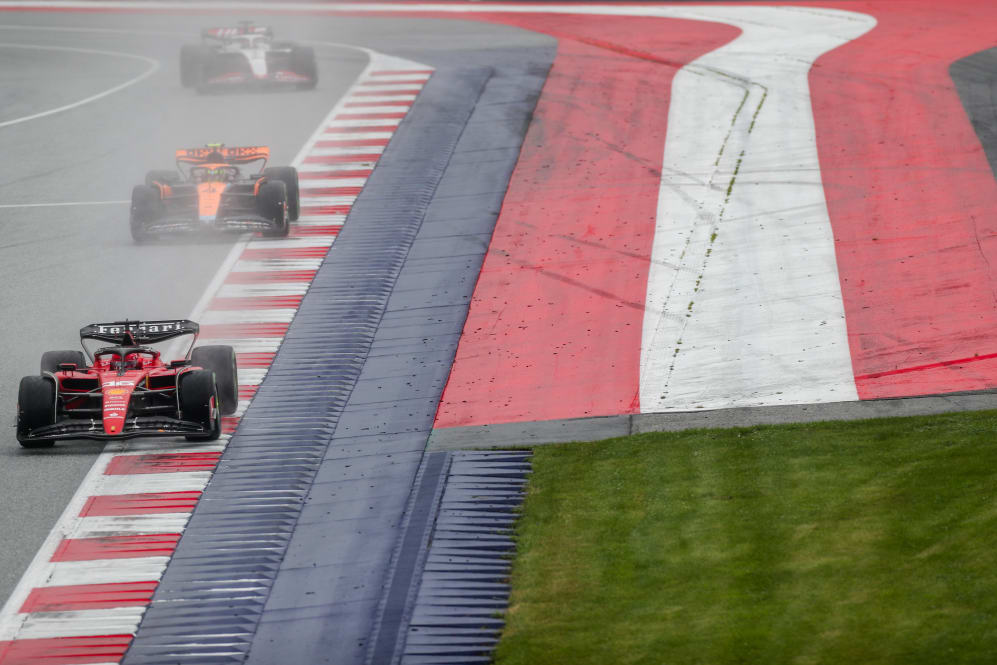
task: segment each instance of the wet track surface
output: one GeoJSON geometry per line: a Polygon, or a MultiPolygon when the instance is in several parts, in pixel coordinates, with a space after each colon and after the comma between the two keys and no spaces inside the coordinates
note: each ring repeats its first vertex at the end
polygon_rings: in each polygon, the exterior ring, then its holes
{"type": "Polygon", "coordinates": [[[6,434],[0,449],[0,492],[5,504],[0,519],[4,545],[0,550],[0,596],[6,599],[103,446],[85,441],[60,444],[48,451],[21,451],[14,438],[14,408],[20,376],[36,372],[38,359],[44,350],[77,347],[76,329],[88,322],[121,318],[185,317],[189,314],[233,244],[229,239],[134,246],[126,228],[130,190],[149,169],[170,167],[174,149],[219,140],[230,145],[268,143],[275,165],[288,163],[367,61],[361,52],[332,45],[339,42],[369,47],[435,64],[460,59],[463,52],[480,51],[485,40],[502,48],[536,44],[539,37],[511,27],[429,19],[372,19],[211,16],[43,14],[9,12],[0,16],[0,84],[7,102],[0,124],[75,103],[146,74],[145,78],[105,97],[53,115],[0,127],[0,147],[5,155],[18,156],[0,163],[0,205],[0,259],[4,287],[0,294],[7,352],[0,360],[0,420],[6,434]],[[315,43],[321,80],[316,90],[199,95],[180,86],[177,57],[181,43],[193,41],[202,25],[228,24],[247,17],[274,27],[278,37],[315,43]]]}
{"type": "MultiPolygon", "coordinates": [[[[47,451],[21,451],[14,438],[14,408],[20,376],[37,372],[39,355],[47,349],[77,348],[76,330],[97,319],[187,317],[230,249],[233,239],[134,246],[127,229],[129,191],[149,169],[171,167],[174,149],[218,140],[230,144],[270,144],[275,166],[289,162],[367,60],[361,52],[330,47],[316,49],[322,78],[316,90],[202,95],[180,87],[177,58],[180,44],[191,40],[208,19],[154,16],[102,17],[6,13],[0,17],[0,82],[6,101],[0,123],[75,102],[121,84],[155,66],[153,75],[105,98],[50,116],[0,128],[0,149],[7,157],[0,165],[0,198],[3,204],[77,203],[94,205],[0,208],[0,307],[6,352],[0,359],[0,422],[5,433],[0,451],[0,490],[4,507],[0,519],[0,596],[6,598],[103,446],[97,442],[69,442],[47,451]],[[122,52],[152,61],[71,51],[13,48],[9,44],[122,52]]],[[[297,27],[273,21],[280,34],[306,38],[297,27]]]]}
{"type": "MultiPolygon", "coordinates": [[[[990,229],[961,223],[992,210],[992,50],[988,36],[951,48],[964,24],[938,24],[921,48],[945,67],[910,73],[894,52],[925,19],[909,8],[868,16],[779,8],[669,5],[669,17],[623,16],[642,7],[614,5],[615,19],[469,5],[481,21],[446,19],[447,13],[351,16],[308,14],[315,6],[265,8],[274,15],[166,11],[0,12],[0,305],[4,351],[0,359],[0,594],[28,628],[9,651],[0,615],[0,662],[19,662],[24,649],[72,634],[87,640],[121,637],[126,663],[172,663],[180,652],[199,662],[220,644],[252,662],[371,662],[371,653],[397,653],[411,616],[421,563],[410,542],[427,542],[432,509],[421,528],[410,519],[423,487],[427,506],[448,475],[435,449],[586,438],[692,426],[838,418],[987,407],[985,370],[954,372],[964,360],[984,369],[997,353],[970,355],[992,327],[990,229]],[[78,327],[97,320],[188,317],[237,257],[252,270],[299,268],[300,289],[297,304],[212,303],[217,322],[259,325],[248,308],[271,309],[265,349],[247,362],[264,381],[241,398],[239,426],[224,452],[208,452],[196,506],[169,528],[142,532],[181,541],[157,555],[167,572],[132,580],[152,587],[133,623],[106,624],[114,610],[137,606],[131,598],[101,607],[81,587],[120,584],[49,573],[37,565],[15,586],[98,456],[88,487],[117,449],[81,440],[40,452],[21,450],[14,437],[16,387],[45,350],[76,348],[78,327]],[[319,183],[290,247],[231,254],[236,238],[198,238],[135,246],[128,232],[128,195],[147,170],[171,167],[174,149],[212,142],[270,145],[273,165],[298,164],[317,170],[364,167],[364,179],[345,188],[319,183]],[[204,28],[247,19],[275,27],[276,37],[315,46],[320,80],[315,90],[240,91],[200,95],[179,85],[178,51],[204,28]],[[773,321],[799,321],[800,359],[839,378],[767,386],[779,406],[725,409],[743,378],[807,376],[782,370],[789,343],[759,354],[746,330],[769,344],[790,327],[773,321]],[[681,311],[654,304],[652,286],[697,271],[654,258],[652,238],[675,255],[675,225],[690,222],[688,241],[705,256],[688,297],[668,297],[681,311]],[[915,157],[937,185],[911,192],[906,184],[855,191],[851,174],[906,175],[915,157]],[[921,223],[882,192],[903,191],[952,223],[920,236],[921,223]],[[884,262],[877,219],[912,221],[892,232],[911,252],[884,262]],[[741,116],[749,91],[725,97],[729,68],[754,84],[755,113],[741,116]],[[949,322],[961,345],[941,345],[914,346],[924,331],[949,322]],[[912,141],[878,120],[897,94],[912,141]],[[622,377],[619,403],[601,411],[586,403],[622,377]],[[697,413],[672,385],[719,400],[697,413]],[[53,601],[41,609],[17,609],[31,586],[53,601]],[[699,217],[715,203],[726,224],[709,235],[699,217]],[[681,322],[675,348],[646,332],[681,322]],[[507,414],[513,396],[533,409],[548,404],[565,411],[507,414]],[[846,269],[821,288],[809,264],[846,269]],[[840,385],[848,393],[816,398],[800,388],[840,385]],[[842,122],[836,96],[844,94],[860,122],[842,122]],[[704,52],[713,55],[714,82],[695,68],[704,52]],[[879,341],[851,347],[853,368],[844,356],[857,331],[879,341]],[[870,397],[936,394],[943,396],[878,403],[870,397]],[[642,390],[646,376],[667,377],[667,389],[642,390]],[[386,136],[354,136],[391,118],[386,136]],[[578,378],[585,362],[597,363],[592,386],[578,378]],[[638,358],[644,349],[669,352],[665,363],[638,358]],[[668,181],[685,202],[661,205],[668,181]],[[680,345],[689,373],[674,379],[680,345]],[[785,201],[756,187],[784,185],[785,201]],[[828,41],[818,50],[801,24],[828,41]],[[936,174],[933,161],[941,153],[952,163],[936,174]],[[846,335],[840,300],[852,306],[846,335]],[[414,101],[384,97],[382,84],[414,101]],[[785,267],[807,253],[794,278],[785,267]],[[907,327],[893,339],[884,330],[894,323],[907,327]],[[839,359],[812,340],[835,343],[839,359]],[[760,323],[744,323],[749,301],[760,323]],[[565,341],[576,331],[584,342],[573,349],[565,341]],[[774,214],[773,225],[742,223],[774,214]],[[652,145],[647,156],[620,147],[652,145]],[[348,152],[377,144],[377,155],[348,152]],[[841,93],[863,85],[877,94],[841,93]],[[614,353],[633,360],[624,373],[614,353]],[[662,316],[641,331],[646,313],[662,316]],[[563,381],[549,389],[536,376],[563,381]],[[732,374],[707,362],[717,356],[732,374]]],[[[57,542],[102,538],[63,530],[64,518],[37,558],[51,568],[74,562],[49,555],[57,542]]],[[[116,575],[126,567],[95,556],[116,575]]]]}

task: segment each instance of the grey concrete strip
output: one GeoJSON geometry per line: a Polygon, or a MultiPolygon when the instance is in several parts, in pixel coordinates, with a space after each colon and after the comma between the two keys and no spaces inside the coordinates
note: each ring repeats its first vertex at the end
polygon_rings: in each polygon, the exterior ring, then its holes
{"type": "MultiPolygon", "coordinates": [[[[248,658],[249,663],[294,662],[352,664],[375,661],[391,644],[417,566],[415,546],[402,528],[413,487],[477,277],[529,117],[553,56],[552,39],[536,36],[532,47],[452,54],[412,54],[414,58],[438,67],[405,125],[400,128],[350,216],[347,227],[383,224],[385,219],[415,214],[421,225],[397,279],[359,377],[338,422],[275,581],[248,658]],[[431,186],[432,200],[424,212],[379,205],[399,187],[419,182],[431,186]],[[473,106],[454,148],[431,139],[448,113],[473,106]],[[486,81],[478,96],[460,88],[469,77],[486,81]],[[387,630],[380,641],[375,621],[379,611],[387,630]],[[439,177],[434,165],[443,160],[446,171],[439,177]]],[[[517,34],[518,44],[530,34],[517,34]]]]}
{"type": "Polygon", "coordinates": [[[977,133],[993,172],[997,176],[997,104],[997,48],[993,48],[970,55],[951,64],[949,71],[963,105],[974,129],[977,133]]]}
{"type": "Polygon", "coordinates": [[[509,577],[515,546],[513,529],[524,497],[531,453],[522,451],[438,452],[426,456],[449,455],[452,459],[431,527],[432,532],[422,565],[415,580],[413,596],[399,634],[398,646],[392,657],[371,662],[410,665],[433,663],[489,663],[503,625],[510,594],[509,577]]]}
{"type": "Polygon", "coordinates": [[[497,424],[491,425],[435,429],[430,437],[429,450],[455,450],[534,445],[578,441],[591,441],[624,436],[631,434],[631,415],[613,416],[497,424]]]}
{"type": "Polygon", "coordinates": [[[404,644],[404,629],[408,624],[425,561],[431,535],[441,497],[445,488],[450,467],[450,454],[443,451],[424,455],[406,511],[400,542],[394,553],[385,593],[380,604],[365,661],[365,665],[377,665],[383,663],[394,663],[404,644]]]}
{"type": "Polygon", "coordinates": [[[611,416],[437,429],[431,434],[429,450],[483,449],[598,440],[647,432],[674,431],[702,428],[720,428],[808,422],[857,420],[873,418],[896,417],[997,409],[997,393],[972,393],[852,402],[736,408],[705,411],[611,416]]]}

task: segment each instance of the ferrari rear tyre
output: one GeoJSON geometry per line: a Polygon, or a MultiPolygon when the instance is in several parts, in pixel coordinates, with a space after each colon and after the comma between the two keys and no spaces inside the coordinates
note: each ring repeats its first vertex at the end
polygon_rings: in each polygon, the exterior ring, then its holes
{"type": "Polygon", "coordinates": [[[299,216],[300,204],[299,181],[297,169],[293,167],[272,167],[264,169],[263,173],[264,177],[273,180],[281,180],[286,186],[288,206],[288,217],[290,221],[297,221],[299,216]]]}
{"type": "Polygon", "coordinates": [[[286,185],[282,181],[276,180],[270,180],[262,184],[256,198],[257,211],[259,215],[273,221],[274,225],[271,229],[262,232],[265,237],[286,237],[289,232],[289,224],[287,206],[288,198],[286,185]]]}
{"type": "Polygon", "coordinates": [[[238,379],[236,355],[234,350],[231,346],[221,345],[210,345],[195,348],[191,355],[191,364],[213,371],[219,400],[219,409],[223,415],[232,415],[236,411],[238,404],[238,379]]]}
{"type": "Polygon", "coordinates": [[[218,439],[221,432],[221,415],[218,408],[218,399],[214,375],[212,371],[206,369],[189,371],[180,375],[178,388],[179,396],[180,416],[182,420],[200,423],[206,432],[184,435],[187,440],[209,441],[218,439]]]}
{"type": "Polygon", "coordinates": [[[318,80],[317,68],[315,58],[314,49],[311,47],[296,46],[292,49],[290,59],[291,69],[293,72],[302,76],[308,77],[309,81],[298,84],[298,88],[303,89],[312,89],[316,87],[318,80]]]}
{"type": "Polygon", "coordinates": [[[55,385],[51,378],[39,376],[29,376],[22,378],[19,388],[17,410],[17,438],[22,447],[29,448],[45,448],[54,446],[54,440],[28,440],[28,434],[33,430],[54,424],[56,416],[55,385]]]}
{"type": "Polygon", "coordinates": [[[43,353],[40,363],[40,369],[41,373],[51,372],[53,373],[59,371],[59,365],[66,363],[74,363],[79,368],[86,367],[86,358],[83,352],[75,350],[60,350],[58,351],[48,351],[43,353]]]}
{"type": "Polygon", "coordinates": [[[148,240],[151,236],[147,230],[147,224],[155,219],[160,215],[161,207],[161,196],[158,188],[145,185],[138,185],[133,188],[132,193],[130,219],[130,230],[133,240],[138,243],[148,240]]]}

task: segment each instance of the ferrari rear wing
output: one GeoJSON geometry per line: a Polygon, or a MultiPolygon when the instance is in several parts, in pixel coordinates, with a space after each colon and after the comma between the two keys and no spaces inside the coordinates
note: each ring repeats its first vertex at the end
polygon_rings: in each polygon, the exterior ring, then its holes
{"type": "Polygon", "coordinates": [[[245,164],[261,160],[265,163],[269,160],[270,152],[268,146],[227,147],[222,144],[218,144],[197,148],[180,149],[176,151],[176,164],[198,165],[205,164],[245,164]]]}
{"type": "Polygon", "coordinates": [[[157,343],[185,335],[192,335],[196,337],[199,332],[199,325],[195,322],[188,320],[125,321],[105,323],[96,323],[88,325],[80,329],[80,339],[100,341],[116,344],[131,345],[137,345],[157,343]]]}

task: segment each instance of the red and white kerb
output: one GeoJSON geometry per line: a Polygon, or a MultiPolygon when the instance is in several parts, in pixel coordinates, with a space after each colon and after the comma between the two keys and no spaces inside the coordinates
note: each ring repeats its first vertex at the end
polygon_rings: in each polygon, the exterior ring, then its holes
{"type": "Polygon", "coordinates": [[[226,445],[264,377],[311,282],[379,158],[433,71],[422,65],[370,52],[371,63],[308,141],[292,164],[299,169],[301,206],[299,219],[285,239],[248,238],[237,243],[191,317],[201,323],[200,344],[228,344],[235,348],[238,360],[240,402],[236,414],[224,418],[222,438],[217,442],[162,445],[163,439],[111,442],[106,448],[0,614],[0,665],[118,663],[126,651],[189,518],[226,445]]]}

